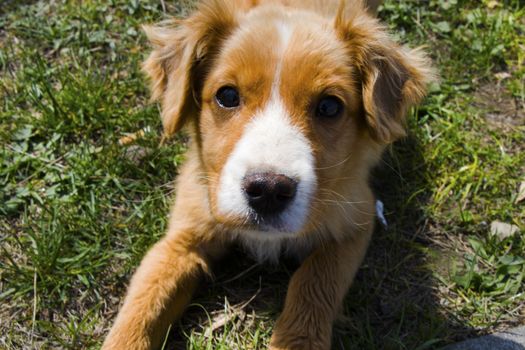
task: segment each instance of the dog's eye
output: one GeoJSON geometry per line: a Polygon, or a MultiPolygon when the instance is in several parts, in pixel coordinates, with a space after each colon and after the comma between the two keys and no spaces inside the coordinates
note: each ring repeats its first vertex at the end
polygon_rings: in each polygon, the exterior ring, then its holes
{"type": "Polygon", "coordinates": [[[333,118],[338,117],[341,113],[343,109],[343,104],[340,99],[334,96],[326,96],[321,99],[318,104],[316,110],[316,116],[322,118],[333,118]]]}
{"type": "Polygon", "coordinates": [[[215,97],[217,102],[221,107],[226,108],[234,108],[239,106],[240,102],[240,97],[238,91],[234,88],[229,86],[225,86],[220,88],[217,92],[215,97]]]}

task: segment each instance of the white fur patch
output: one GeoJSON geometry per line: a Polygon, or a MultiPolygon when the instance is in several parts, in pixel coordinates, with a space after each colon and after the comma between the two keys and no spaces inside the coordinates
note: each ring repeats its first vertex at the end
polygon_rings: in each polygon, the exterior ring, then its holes
{"type": "Polygon", "coordinates": [[[309,255],[318,242],[316,239],[306,239],[301,236],[276,239],[271,233],[269,236],[267,232],[247,231],[235,231],[235,237],[251,254],[258,262],[264,262],[277,263],[281,255],[296,259],[297,261],[301,261],[309,255]]]}
{"type": "Polygon", "coordinates": [[[291,39],[292,34],[293,30],[289,25],[288,23],[282,21],[278,21],[277,20],[276,25],[279,35],[280,41],[280,45],[283,52],[287,47],[291,39]]]}
{"type": "Polygon", "coordinates": [[[305,222],[309,209],[311,197],[316,185],[316,177],[314,169],[314,159],[311,148],[307,139],[298,128],[291,124],[286,111],[280,99],[272,98],[264,110],[256,114],[251,122],[247,124],[244,132],[231,154],[222,171],[218,194],[218,210],[224,215],[249,218],[251,211],[242,188],[242,180],[247,174],[257,172],[271,172],[288,176],[298,182],[297,191],[293,200],[278,217],[279,223],[277,227],[261,227],[261,230],[270,231],[276,231],[275,235],[269,232],[263,234],[277,237],[300,231],[305,222]]]}

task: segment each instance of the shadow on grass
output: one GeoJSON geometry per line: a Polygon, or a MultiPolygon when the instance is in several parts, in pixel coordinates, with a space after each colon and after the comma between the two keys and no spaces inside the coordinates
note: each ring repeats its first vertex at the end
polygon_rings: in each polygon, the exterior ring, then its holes
{"type": "Polygon", "coordinates": [[[0,10],[0,16],[2,16],[10,12],[16,11],[19,8],[25,6],[32,5],[38,2],[38,0],[2,0],[0,3],[1,3],[0,10]]]}
{"type": "Polygon", "coordinates": [[[384,154],[381,164],[374,171],[372,177],[372,185],[377,198],[384,202],[386,215],[389,225],[387,229],[377,227],[364,263],[347,298],[345,314],[349,316],[348,320],[339,323],[336,327],[334,342],[334,349],[424,349],[437,348],[451,342],[471,336],[474,332],[443,312],[440,307],[438,284],[434,270],[436,261],[440,261],[432,241],[432,223],[425,212],[430,194],[428,170],[418,138],[411,136],[397,143],[384,154]]]}
{"type": "MultiPolygon", "coordinates": [[[[373,173],[372,184],[377,197],[384,202],[389,227],[386,231],[378,225],[366,258],[347,296],[343,314],[334,326],[333,349],[432,349],[476,335],[476,331],[467,327],[443,312],[440,303],[437,279],[434,269],[439,258],[432,239],[432,224],[425,213],[426,204],[430,196],[427,169],[420,145],[415,137],[410,137],[393,146],[384,156],[382,162],[373,173]]],[[[286,262],[277,267],[255,264],[238,249],[216,266],[216,281],[203,283],[192,304],[169,338],[168,349],[186,349],[188,345],[183,333],[190,334],[192,330],[206,342],[202,325],[212,323],[215,340],[228,338],[228,332],[239,333],[239,337],[253,336],[256,330],[262,333],[271,331],[271,323],[278,315],[283,303],[289,279],[297,265],[286,262]],[[225,299],[231,307],[225,308],[225,299]]],[[[253,338],[248,344],[256,342],[253,338]]]]}

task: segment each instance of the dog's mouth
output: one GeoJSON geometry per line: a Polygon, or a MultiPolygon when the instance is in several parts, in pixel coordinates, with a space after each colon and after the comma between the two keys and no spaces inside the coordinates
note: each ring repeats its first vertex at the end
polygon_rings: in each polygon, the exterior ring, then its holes
{"type": "Polygon", "coordinates": [[[249,174],[240,181],[240,185],[236,190],[219,192],[219,197],[217,213],[223,218],[222,222],[231,227],[241,231],[247,231],[258,232],[277,237],[297,235],[302,231],[307,222],[311,209],[315,185],[300,180],[293,177],[271,172],[249,174]],[[225,194],[230,196],[229,200],[224,200],[225,194]]]}
{"type": "Polygon", "coordinates": [[[267,238],[276,237],[284,237],[293,236],[299,234],[302,230],[303,225],[294,225],[294,223],[288,223],[285,219],[280,216],[275,216],[261,215],[253,211],[249,211],[245,216],[240,217],[236,215],[235,216],[221,215],[220,214],[215,216],[216,220],[226,228],[232,232],[245,233],[249,233],[252,235],[263,235],[267,238]]]}
{"type": "Polygon", "coordinates": [[[252,211],[248,216],[249,228],[255,231],[259,231],[266,234],[270,234],[274,233],[291,235],[297,233],[297,227],[294,227],[288,223],[279,215],[262,215],[256,212],[252,211]]]}
{"type": "Polygon", "coordinates": [[[223,220],[219,220],[226,225],[239,231],[259,232],[271,236],[288,236],[298,234],[303,228],[307,219],[310,208],[312,185],[293,177],[270,171],[250,172],[238,181],[239,186],[235,190],[219,192],[218,213],[223,220]],[[229,201],[224,199],[225,194],[230,195],[229,201]]]}

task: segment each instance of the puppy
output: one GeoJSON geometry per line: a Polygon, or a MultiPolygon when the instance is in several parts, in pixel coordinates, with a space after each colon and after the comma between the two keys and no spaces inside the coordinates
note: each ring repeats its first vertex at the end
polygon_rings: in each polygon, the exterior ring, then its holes
{"type": "Polygon", "coordinates": [[[144,28],[154,48],[143,67],[150,78],[153,99],[161,102],[164,133],[171,136],[185,126],[191,138],[187,159],[177,179],[177,196],[171,212],[167,234],[147,254],[132,279],[125,301],[102,349],[153,349],[158,347],[170,323],[181,315],[202,275],[209,273],[211,261],[218,257],[235,241],[241,242],[259,261],[276,260],[284,253],[302,257],[302,263],[291,279],[283,310],[275,325],[270,345],[270,349],[330,349],[332,324],[365,253],[374,227],[374,199],[368,183],[370,170],[379,160],[385,146],[404,135],[405,112],[424,97],[427,83],[432,77],[429,61],[423,53],[396,44],[360,1],[316,0],[207,0],[187,19],[144,28]]]}

